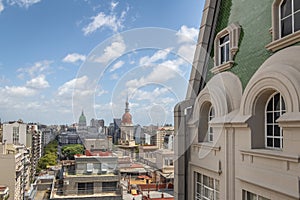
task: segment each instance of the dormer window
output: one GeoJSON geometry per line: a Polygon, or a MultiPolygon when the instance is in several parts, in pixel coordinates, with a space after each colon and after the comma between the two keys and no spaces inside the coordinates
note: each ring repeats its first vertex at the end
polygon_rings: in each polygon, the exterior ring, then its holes
{"type": "Polygon", "coordinates": [[[280,5],[280,23],[281,37],[284,37],[297,31],[300,30],[300,1],[298,0],[283,0],[281,4],[280,5]]]}
{"type": "Polygon", "coordinates": [[[229,34],[226,35],[220,38],[219,43],[219,49],[220,53],[219,60],[220,58],[219,63],[222,64],[223,64],[229,61],[229,42],[230,44],[229,38],[229,34]]]}
{"type": "Polygon", "coordinates": [[[238,50],[238,44],[240,35],[240,31],[241,27],[238,23],[233,23],[226,28],[219,32],[216,36],[214,44],[214,54],[215,67],[211,68],[211,72],[215,74],[226,70],[231,68],[233,66],[234,62],[234,57],[238,50]]]}
{"type": "Polygon", "coordinates": [[[276,51],[294,44],[300,41],[300,0],[274,0],[272,8],[272,26],[271,30],[272,34],[272,42],[266,45],[267,50],[276,51]]]}

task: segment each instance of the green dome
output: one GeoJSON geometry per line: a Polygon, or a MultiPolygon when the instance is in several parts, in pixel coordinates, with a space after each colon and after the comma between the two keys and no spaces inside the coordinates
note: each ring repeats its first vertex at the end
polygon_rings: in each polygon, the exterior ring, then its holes
{"type": "Polygon", "coordinates": [[[80,117],[79,118],[79,126],[86,126],[86,118],[82,110],[82,113],[80,117]]]}

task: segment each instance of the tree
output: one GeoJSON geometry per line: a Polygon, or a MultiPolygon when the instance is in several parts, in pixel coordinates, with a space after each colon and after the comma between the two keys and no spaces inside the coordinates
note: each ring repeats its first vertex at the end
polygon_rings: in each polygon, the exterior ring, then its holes
{"type": "Polygon", "coordinates": [[[83,154],[84,152],[84,146],[80,144],[69,144],[71,145],[67,145],[62,148],[62,154],[65,158],[74,160],[74,155],[79,154],[83,154]]]}
{"type": "Polygon", "coordinates": [[[50,154],[46,154],[42,157],[40,159],[38,163],[38,167],[41,169],[46,169],[48,165],[49,166],[52,166],[57,164],[57,158],[56,154],[52,153],[48,153],[50,154]]]}
{"type": "Polygon", "coordinates": [[[49,166],[53,166],[57,164],[57,149],[58,143],[55,139],[45,146],[44,151],[44,155],[39,159],[37,167],[37,172],[41,171],[42,169],[46,169],[48,165],[49,166]]]}

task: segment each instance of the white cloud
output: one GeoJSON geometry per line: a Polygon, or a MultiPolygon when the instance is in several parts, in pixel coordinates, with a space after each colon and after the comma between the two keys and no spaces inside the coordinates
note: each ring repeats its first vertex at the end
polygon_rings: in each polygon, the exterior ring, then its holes
{"type": "Polygon", "coordinates": [[[0,0],[0,13],[4,10],[4,6],[2,0],[0,0]]]}
{"type": "Polygon", "coordinates": [[[48,88],[50,86],[48,82],[45,78],[45,75],[39,75],[38,77],[34,78],[29,81],[26,82],[26,86],[32,88],[37,89],[41,89],[48,88]]]}
{"type": "Polygon", "coordinates": [[[30,77],[35,77],[48,70],[52,61],[44,60],[45,61],[40,61],[33,64],[35,65],[25,68],[20,68],[16,71],[20,72],[20,73],[19,77],[23,77],[25,76],[24,72],[25,73],[29,74],[30,77]]]}
{"type": "Polygon", "coordinates": [[[82,76],[84,77],[77,78],[71,79],[73,80],[68,81],[58,88],[58,95],[61,96],[67,94],[71,94],[74,90],[74,88],[76,84],[78,85],[85,84],[87,82],[88,78],[87,76],[82,76]]]}
{"type": "Polygon", "coordinates": [[[1,91],[10,96],[21,96],[19,97],[26,96],[32,96],[36,94],[36,91],[30,88],[23,86],[5,86],[5,88],[2,88],[1,91]]]}
{"type": "Polygon", "coordinates": [[[27,8],[34,4],[41,2],[41,0],[8,0],[8,3],[11,5],[18,5],[19,7],[23,7],[27,8]]]}
{"type": "Polygon", "coordinates": [[[76,53],[71,53],[73,54],[69,54],[65,57],[64,57],[62,61],[64,62],[71,63],[75,63],[79,61],[83,61],[81,62],[85,61],[86,57],[86,56],[76,53]]]}
{"type": "Polygon", "coordinates": [[[178,100],[170,97],[164,97],[166,98],[162,98],[161,101],[163,104],[168,105],[176,103],[178,100]]]}
{"type": "Polygon", "coordinates": [[[108,63],[108,62],[121,56],[125,52],[126,48],[126,46],[122,37],[117,37],[117,39],[111,43],[111,45],[106,47],[104,50],[103,54],[99,57],[96,58],[92,61],[96,62],[103,63],[108,63]]]}
{"type": "Polygon", "coordinates": [[[112,72],[120,68],[124,65],[124,61],[118,61],[118,62],[114,64],[110,70],[110,72],[112,72]]]}
{"type": "Polygon", "coordinates": [[[60,96],[64,96],[69,97],[73,94],[74,94],[78,97],[79,96],[85,96],[93,94],[96,91],[91,86],[91,82],[90,82],[88,77],[86,76],[82,76],[82,77],[71,79],[73,80],[68,81],[58,88],[58,95],[60,96]],[[74,93],[75,91],[76,93],[76,94],[74,93]]]}
{"type": "Polygon", "coordinates": [[[112,11],[116,8],[119,3],[120,2],[116,2],[112,1],[111,4],[111,9],[112,11]]]}
{"type": "Polygon", "coordinates": [[[166,59],[166,58],[169,54],[172,49],[171,48],[167,48],[167,49],[157,51],[154,55],[150,57],[148,56],[142,57],[139,62],[140,65],[150,65],[157,61],[166,59]]]}
{"type": "Polygon", "coordinates": [[[122,23],[121,20],[117,19],[117,16],[112,14],[113,15],[106,15],[105,13],[101,12],[98,15],[91,17],[92,22],[91,22],[81,30],[84,32],[84,35],[88,35],[103,27],[107,27],[116,32],[118,31],[118,29],[122,27],[122,23]]]}
{"type": "Polygon", "coordinates": [[[99,89],[98,93],[97,91],[97,96],[102,96],[103,94],[107,94],[108,92],[108,91],[101,89],[99,89]]]}
{"type": "Polygon", "coordinates": [[[154,67],[151,73],[147,76],[142,77],[139,79],[133,79],[127,82],[126,85],[131,91],[141,86],[145,85],[149,83],[156,83],[160,84],[166,82],[171,79],[181,74],[181,72],[179,68],[180,65],[184,64],[184,60],[180,59],[172,60],[168,60],[161,63],[154,67]]]}
{"type": "Polygon", "coordinates": [[[192,44],[186,44],[182,45],[180,48],[179,46],[178,53],[178,54],[188,61],[188,62],[192,64],[194,56],[195,51],[196,49],[196,45],[192,44]]]}
{"type": "Polygon", "coordinates": [[[116,14],[114,11],[119,2],[116,2],[112,1],[111,4],[111,12],[110,14],[106,14],[103,12],[98,13],[97,15],[93,16],[90,18],[91,22],[89,24],[82,28],[82,30],[85,36],[90,34],[101,28],[105,27],[110,29],[114,31],[114,32],[118,32],[119,30],[123,28],[123,23],[125,20],[126,14],[127,14],[129,10],[129,6],[127,6],[125,10],[122,11],[120,15],[116,14]]]}
{"type": "Polygon", "coordinates": [[[155,88],[155,89],[151,91],[147,91],[139,89],[135,90],[132,98],[136,99],[137,100],[148,100],[153,101],[157,99],[157,97],[161,96],[162,95],[167,93],[168,91],[168,89],[166,88],[157,88],[159,87],[155,88]]]}
{"type": "Polygon", "coordinates": [[[186,26],[184,24],[176,34],[178,38],[178,41],[179,43],[190,42],[193,40],[196,40],[199,32],[197,29],[193,28],[189,28],[186,26]]]}

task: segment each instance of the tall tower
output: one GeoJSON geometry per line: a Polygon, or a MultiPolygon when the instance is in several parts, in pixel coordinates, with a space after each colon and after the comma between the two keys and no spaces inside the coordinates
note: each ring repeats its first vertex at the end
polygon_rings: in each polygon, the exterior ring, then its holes
{"type": "Polygon", "coordinates": [[[121,133],[120,144],[126,145],[133,146],[135,145],[134,134],[134,127],[132,121],[132,117],[129,111],[130,111],[129,106],[128,98],[127,97],[125,104],[125,112],[122,117],[121,126],[121,133]]]}
{"type": "Polygon", "coordinates": [[[86,118],[84,114],[84,113],[83,109],[82,112],[79,118],[78,127],[78,131],[82,131],[87,130],[87,125],[86,118]]]}

